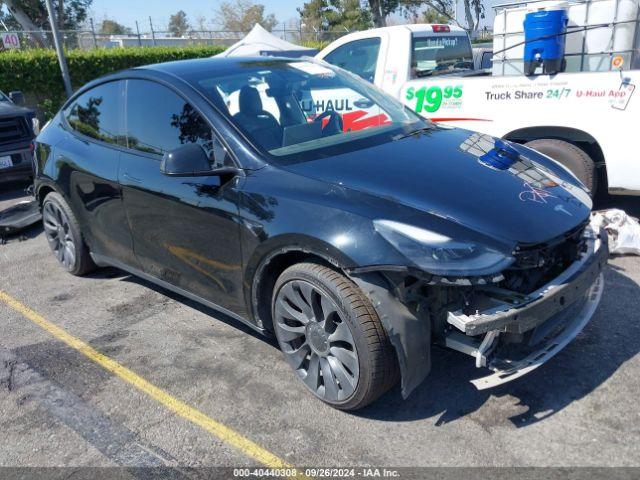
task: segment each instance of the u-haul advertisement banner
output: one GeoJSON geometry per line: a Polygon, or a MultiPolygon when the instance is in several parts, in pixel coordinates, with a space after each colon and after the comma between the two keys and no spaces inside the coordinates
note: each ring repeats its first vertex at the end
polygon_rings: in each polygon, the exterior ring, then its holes
{"type": "Polygon", "coordinates": [[[557,77],[539,76],[528,79],[523,77],[453,77],[410,81],[401,90],[401,100],[416,112],[429,118],[444,116],[455,118],[481,118],[488,121],[498,120],[496,114],[506,111],[534,106],[538,109],[546,105],[551,110],[557,108],[566,108],[571,105],[590,112],[602,109],[609,113],[612,108],[619,111],[627,110],[635,91],[637,80],[637,72],[624,72],[622,76],[617,72],[597,73],[563,74],[557,77]]]}

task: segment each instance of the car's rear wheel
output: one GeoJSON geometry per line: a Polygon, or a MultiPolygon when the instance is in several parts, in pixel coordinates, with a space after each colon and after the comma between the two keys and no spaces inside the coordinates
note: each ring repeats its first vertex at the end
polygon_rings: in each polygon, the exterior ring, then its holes
{"type": "Polygon", "coordinates": [[[597,177],[594,162],[586,152],[574,144],[562,140],[554,139],[538,139],[526,143],[525,145],[550,157],[566,167],[595,195],[597,185],[597,177]]]}
{"type": "Polygon", "coordinates": [[[51,192],[44,198],[42,210],[43,225],[46,238],[52,251],[63,268],[74,275],[82,275],[94,269],[95,265],[91,258],[87,247],[83,240],[77,220],[64,198],[56,192],[51,192]]]}
{"type": "Polygon", "coordinates": [[[398,371],[395,355],[386,333],[371,303],[355,284],[343,275],[327,267],[313,263],[299,263],[285,270],[277,281],[274,290],[272,307],[275,333],[286,360],[306,386],[316,397],[337,408],[345,410],[354,410],[368,405],[384,393],[398,381],[398,371]]]}

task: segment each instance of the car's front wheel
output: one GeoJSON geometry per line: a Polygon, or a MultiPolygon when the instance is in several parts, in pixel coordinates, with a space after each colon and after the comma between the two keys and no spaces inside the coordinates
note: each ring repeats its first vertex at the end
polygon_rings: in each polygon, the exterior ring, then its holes
{"type": "Polygon", "coordinates": [[[78,222],[70,207],[62,196],[54,191],[45,196],[42,207],[42,215],[44,232],[50,247],[61,266],[70,273],[77,275],[82,275],[94,269],[95,265],[90,256],[88,249],[83,240],[78,222]]]}
{"type": "Polygon", "coordinates": [[[354,410],[370,404],[395,384],[398,378],[397,360],[387,335],[370,301],[355,284],[343,275],[330,268],[314,263],[300,263],[286,269],[276,282],[273,297],[273,320],[275,333],[286,360],[308,389],[321,400],[339,409],[354,410]]]}

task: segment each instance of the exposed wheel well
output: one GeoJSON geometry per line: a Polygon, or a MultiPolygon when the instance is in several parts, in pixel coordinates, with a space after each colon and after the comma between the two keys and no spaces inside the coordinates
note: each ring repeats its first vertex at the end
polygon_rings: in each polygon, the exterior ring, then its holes
{"type": "Polygon", "coordinates": [[[273,332],[273,323],[271,311],[271,303],[274,287],[277,279],[287,268],[297,263],[306,262],[315,262],[336,270],[341,271],[336,261],[316,253],[300,250],[293,250],[283,249],[276,253],[269,256],[261,265],[256,272],[256,279],[254,282],[252,292],[252,304],[254,312],[258,320],[266,330],[273,332]]]}
{"type": "Polygon", "coordinates": [[[56,191],[51,187],[46,185],[41,187],[40,188],[37,193],[38,197],[39,202],[41,206],[43,202],[45,197],[50,193],[56,191]]]}
{"type": "Polygon", "coordinates": [[[605,158],[601,148],[596,139],[588,133],[581,130],[566,127],[548,126],[539,126],[520,129],[511,132],[504,136],[505,139],[519,143],[525,143],[533,140],[546,138],[551,139],[563,140],[574,144],[586,152],[594,162],[597,167],[606,167],[605,158]]]}

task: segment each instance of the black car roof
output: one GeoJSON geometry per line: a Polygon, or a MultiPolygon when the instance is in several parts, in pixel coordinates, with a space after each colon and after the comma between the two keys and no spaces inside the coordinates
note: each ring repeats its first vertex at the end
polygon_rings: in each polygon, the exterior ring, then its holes
{"type": "Polygon", "coordinates": [[[290,60],[300,60],[299,58],[295,59],[280,57],[253,56],[251,57],[216,57],[195,59],[181,60],[154,64],[138,67],[132,70],[141,69],[158,71],[171,74],[179,77],[183,75],[187,75],[193,72],[208,69],[231,70],[248,64],[259,63],[266,67],[270,65],[290,60]]]}
{"type": "MultiPolygon", "coordinates": [[[[259,64],[267,68],[278,63],[288,61],[305,61],[305,57],[288,58],[288,57],[254,56],[250,57],[215,57],[181,60],[145,65],[123,70],[102,76],[88,82],[75,92],[72,98],[96,85],[106,82],[126,78],[134,74],[146,73],[152,75],[157,74],[184,79],[192,74],[205,70],[209,70],[213,73],[221,74],[238,69],[249,64],[259,64]]],[[[69,103],[68,100],[65,105],[69,103]]]]}

